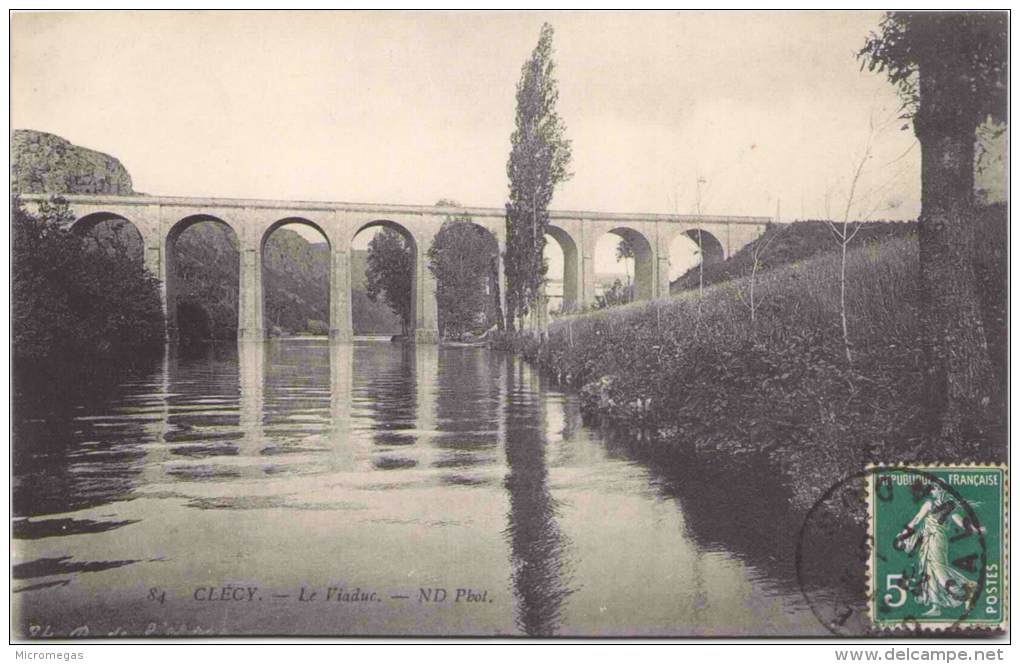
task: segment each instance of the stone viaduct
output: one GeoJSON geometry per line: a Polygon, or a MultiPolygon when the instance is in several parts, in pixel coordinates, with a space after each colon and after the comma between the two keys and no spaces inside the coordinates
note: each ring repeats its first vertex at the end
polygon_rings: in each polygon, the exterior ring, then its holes
{"type": "MultiPolygon", "coordinates": [[[[169,337],[176,335],[175,240],[189,225],[206,220],[227,225],[235,235],[240,254],[238,332],[239,339],[263,339],[266,333],[264,324],[261,263],[266,240],[273,231],[284,224],[299,223],[320,230],[330,246],[330,338],[348,342],[353,336],[351,305],[351,242],[360,231],[373,226],[384,226],[399,231],[414,249],[416,260],[413,289],[413,325],[415,342],[436,343],[438,336],[435,280],[427,267],[426,254],[442,224],[450,218],[469,216],[472,222],[492,234],[502,257],[505,246],[505,211],[501,208],[468,208],[240,199],[136,196],[67,195],[75,218],[72,229],[83,233],[104,220],[119,219],[129,221],[142,236],[145,266],[161,280],[169,337]]],[[[665,297],[669,291],[669,250],[671,242],[682,233],[696,240],[700,232],[705,261],[723,260],[762,234],[769,219],[765,217],[701,216],[650,214],[623,214],[576,211],[550,211],[549,233],[561,247],[564,256],[563,307],[575,308],[595,301],[594,253],[598,239],[607,232],[629,239],[635,249],[635,295],[638,300],[665,297]]],[[[20,196],[27,208],[33,209],[49,195],[27,194],[20,196]]]]}

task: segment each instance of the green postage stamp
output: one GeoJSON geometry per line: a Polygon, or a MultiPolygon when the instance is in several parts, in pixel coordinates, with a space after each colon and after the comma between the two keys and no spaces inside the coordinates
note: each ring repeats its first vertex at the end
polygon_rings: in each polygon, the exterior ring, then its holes
{"type": "Polygon", "coordinates": [[[874,628],[894,630],[1005,629],[1008,621],[1008,475],[1005,466],[963,464],[908,467],[874,467],[868,476],[869,544],[869,609],[874,628]]]}

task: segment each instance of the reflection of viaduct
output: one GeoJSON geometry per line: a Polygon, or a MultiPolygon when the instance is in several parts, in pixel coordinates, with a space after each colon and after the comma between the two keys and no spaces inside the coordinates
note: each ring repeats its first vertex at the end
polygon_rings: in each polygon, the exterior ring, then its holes
{"type": "MultiPolygon", "coordinates": [[[[413,325],[418,342],[436,342],[437,318],[434,279],[426,266],[426,253],[442,223],[452,216],[466,215],[496,238],[501,254],[505,246],[505,211],[501,208],[462,208],[210,198],[68,195],[75,218],[74,227],[84,232],[102,220],[121,219],[131,222],[142,236],[145,264],[162,282],[169,334],[176,332],[176,298],[173,242],[192,223],[211,221],[225,224],[234,232],[240,251],[239,337],[262,339],[265,334],[262,300],[262,249],[271,232],[286,223],[300,223],[318,229],[330,244],[330,331],[332,339],[345,340],[352,338],[350,254],[352,240],[360,231],[373,226],[388,226],[400,232],[415,250],[413,325]]],[[[725,258],[761,235],[769,219],[761,217],[698,216],[551,211],[549,234],[560,244],[564,255],[564,306],[575,307],[595,301],[594,253],[598,239],[608,231],[629,239],[635,248],[635,295],[640,300],[668,295],[669,246],[680,233],[696,239],[700,229],[707,261],[725,258]]],[[[31,208],[48,197],[43,195],[22,195],[22,200],[31,208]]]]}

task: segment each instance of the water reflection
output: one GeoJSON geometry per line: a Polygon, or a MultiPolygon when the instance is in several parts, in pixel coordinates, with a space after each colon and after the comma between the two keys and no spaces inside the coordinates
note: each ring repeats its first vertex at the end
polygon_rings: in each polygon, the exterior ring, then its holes
{"type": "Polygon", "coordinates": [[[351,435],[352,415],[354,348],[349,344],[329,344],[330,360],[330,443],[328,447],[332,455],[333,469],[349,472],[354,470],[356,461],[355,445],[351,435]]]}
{"type": "Polygon", "coordinates": [[[265,365],[266,343],[248,340],[238,342],[239,404],[239,425],[243,435],[242,450],[245,456],[252,456],[261,452],[264,446],[265,434],[263,424],[265,373],[265,365]]]}
{"type": "Polygon", "coordinates": [[[431,397],[436,410],[435,425],[436,433],[431,443],[435,453],[431,463],[432,467],[442,470],[441,479],[446,485],[471,486],[497,482],[500,478],[496,473],[497,466],[503,462],[498,456],[502,423],[497,421],[501,414],[499,408],[499,382],[501,362],[494,367],[492,357],[480,349],[458,349],[441,349],[442,361],[436,364],[435,380],[439,391],[431,397]]]}
{"type": "Polygon", "coordinates": [[[438,372],[438,355],[439,349],[433,345],[424,344],[414,346],[408,345],[407,349],[414,356],[414,381],[417,419],[416,424],[417,437],[419,441],[426,442],[436,428],[436,392],[438,372]]]}
{"type": "Polygon", "coordinates": [[[778,578],[791,578],[795,575],[792,553],[801,522],[786,510],[772,507],[788,505],[791,491],[778,480],[782,476],[767,457],[730,460],[723,466],[710,456],[699,455],[693,450],[676,451],[647,445],[636,445],[618,432],[606,432],[605,447],[615,457],[636,460],[647,470],[649,482],[658,495],[675,501],[684,508],[684,536],[697,543],[701,551],[727,550],[778,578]]]}
{"type": "Polygon", "coordinates": [[[325,438],[330,425],[329,418],[331,402],[329,344],[304,342],[307,347],[299,354],[292,353],[284,343],[265,343],[266,366],[265,403],[263,410],[263,424],[271,433],[261,451],[262,457],[268,457],[263,470],[267,473],[304,472],[321,462],[319,458],[327,450],[325,438]]]}
{"type": "Polygon", "coordinates": [[[520,359],[482,349],[296,340],[219,345],[166,356],[108,392],[83,393],[78,400],[31,403],[16,410],[14,445],[14,561],[22,628],[35,616],[72,621],[99,601],[110,610],[95,619],[111,629],[139,618],[211,624],[224,633],[329,634],[725,634],[814,633],[782,549],[793,531],[773,510],[768,484],[729,465],[704,470],[684,455],[660,458],[582,425],[577,399],[544,386],[542,378],[520,359]],[[231,611],[181,602],[156,609],[141,602],[136,589],[157,584],[184,593],[195,583],[248,583],[285,594],[307,584],[332,583],[413,596],[424,586],[488,590],[491,604],[434,608],[395,602],[334,612],[287,604],[231,611]]]}
{"type": "MultiPolygon", "coordinates": [[[[355,373],[361,380],[355,390],[356,415],[368,419],[375,443],[383,449],[413,445],[416,439],[414,435],[416,424],[416,385],[414,379],[415,348],[410,345],[386,345],[376,343],[359,346],[354,367],[355,373]]],[[[401,458],[395,455],[382,455],[378,459],[401,458]]],[[[387,468],[386,461],[377,462],[377,467],[387,468]]],[[[406,461],[395,465],[408,466],[406,461]]],[[[412,459],[410,465],[415,465],[412,459]]]]}
{"type": "Polygon", "coordinates": [[[158,411],[162,397],[150,394],[161,386],[160,375],[154,371],[153,375],[133,376],[120,385],[83,392],[76,400],[48,395],[20,394],[14,405],[12,453],[12,510],[15,518],[65,513],[127,499],[136,485],[143,468],[144,449],[140,446],[151,436],[151,428],[163,419],[158,411]],[[124,402],[133,404],[127,412],[117,404],[124,402]]]}
{"type": "Polygon", "coordinates": [[[240,477],[238,464],[226,463],[228,457],[236,457],[247,430],[240,427],[239,408],[239,349],[233,344],[210,344],[169,353],[166,362],[165,424],[161,438],[148,442],[146,463],[152,471],[162,470],[165,477],[188,482],[205,482],[228,477],[240,477]]]}
{"type": "Polygon", "coordinates": [[[506,431],[513,432],[506,442],[507,473],[505,482],[510,504],[506,534],[510,544],[513,587],[518,601],[515,619],[520,629],[528,635],[551,635],[557,631],[562,603],[572,591],[569,586],[570,579],[561,558],[567,543],[557,524],[557,504],[551,494],[548,482],[549,474],[546,462],[546,425],[543,401],[537,398],[537,379],[532,370],[517,358],[512,358],[507,375],[506,431]]]}

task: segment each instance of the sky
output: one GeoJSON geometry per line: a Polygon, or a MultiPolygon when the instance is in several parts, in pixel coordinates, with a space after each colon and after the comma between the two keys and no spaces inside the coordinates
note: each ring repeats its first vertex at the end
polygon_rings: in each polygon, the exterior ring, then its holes
{"type": "Polygon", "coordinates": [[[854,54],[882,16],[875,12],[779,12],[446,12],[16,13],[12,20],[12,127],[43,130],[119,158],[132,175],[135,189],[148,194],[420,204],[448,198],[469,206],[503,206],[508,188],[505,168],[513,127],[515,86],[544,21],[553,24],[559,111],[573,145],[572,178],[557,189],[552,208],[620,212],[694,213],[778,216],[784,220],[844,216],[852,174],[867,155],[850,215],[897,219],[915,218],[920,208],[920,155],[912,131],[901,131],[895,89],[879,75],[861,71],[854,54]]]}

